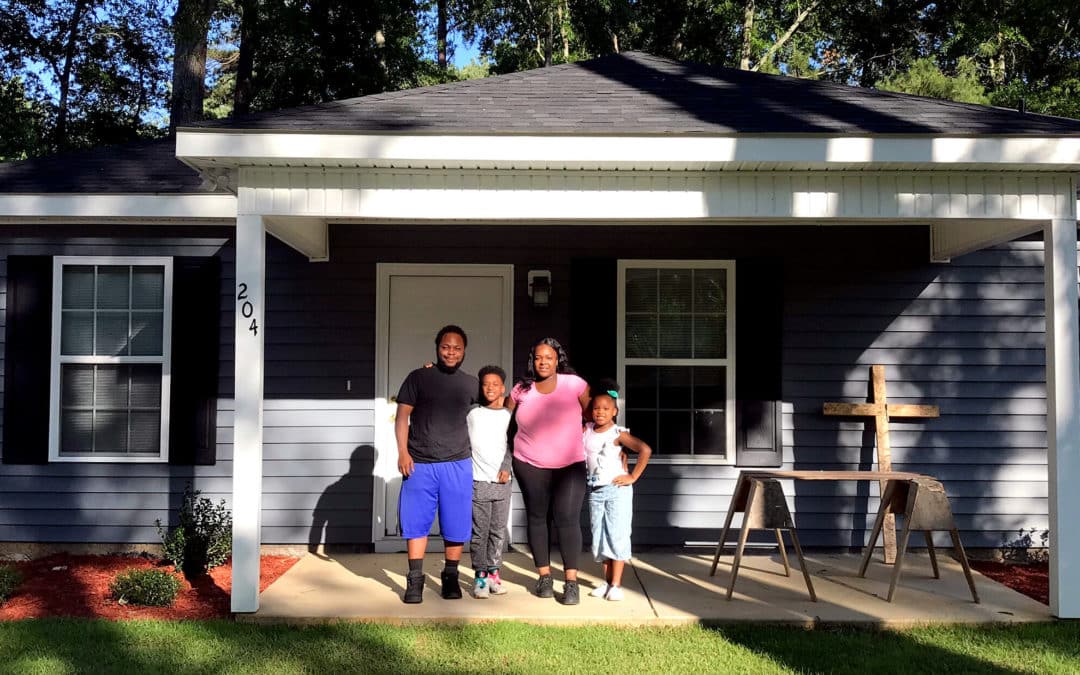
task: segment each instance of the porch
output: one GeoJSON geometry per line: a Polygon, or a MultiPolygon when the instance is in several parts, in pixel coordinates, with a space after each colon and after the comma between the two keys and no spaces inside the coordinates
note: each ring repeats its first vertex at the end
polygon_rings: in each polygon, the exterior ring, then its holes
{"type": "Polygon", "coordinates": [[[610,602],[587,595],[599,582],[594,564],[580,571],[582,599],[578,606],[564,606],[551,599],[539,599],[530,592],[536,578],[530,556],[517,546],[505,559],[502,578],[509,594],[478,601],[467,594],[473,571],[462,565],[460,577],[465,596],[460,600],[442,600],[437,579],[443,563],[440,554],[428,555],[425,566],[428,578],[423,604],[407,605],[400,600],[405,584],[403,554],[308,555],[261,594],[258,612],[239,616],[240,620],[259,622],[315,622],[341,620],[384,623],[417,621],[468,622],[511,620],[553,624],[604,623],[627,625],[664,625],[694,623],[756,622],[809,626],[835,624],[895,627],[936,623],[1009,623],[1053,620],[1049,607],[975,573],[981,604],[973,603],[960,566],[954,559],[941,556],[941,579],[933,579],[928,556],[909,554],[904,564],[905,573],[892,604],[885,601],[891,570],[876,555],[864,580],[856,576],[860,557],[850,554],[815,553],[807,557],[819,601],[811,603],[798,568],[785,578],[779,555],[750,556],[743,560],[732,601],[724,600],[731,567],[731,555],[722,558],[715,577],[709,577],[712,554],[705,550],[686,552],[644,552],[635,556],[624,577],[625,601],[610,602]]]}

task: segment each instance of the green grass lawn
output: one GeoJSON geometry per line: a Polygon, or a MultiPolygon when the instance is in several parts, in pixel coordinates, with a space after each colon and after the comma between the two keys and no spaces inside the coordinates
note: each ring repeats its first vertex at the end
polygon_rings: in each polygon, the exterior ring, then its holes
{"type": "Polygon", "coordinates": [[[990,627],[934,627],[897,631],[829,629],[808,630],[763,626],[648,628],[635,629],[604,626],[558,627],[512,623],[396,626],[341,623],[303,627],[249,625],[226,622],[120,622],[69,620],[35,620],[0,624],[0,673],[218,673],[463,672],[611,673],[634,675],[641,672],[804,673],[1080,673],[1080,622],[990,627]]]}

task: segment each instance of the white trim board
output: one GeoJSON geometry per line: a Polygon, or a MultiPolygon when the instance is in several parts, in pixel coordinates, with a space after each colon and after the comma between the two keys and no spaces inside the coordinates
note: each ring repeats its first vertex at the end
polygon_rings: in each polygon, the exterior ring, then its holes
{"type": "Polygon", "coordinates": [[[821,221],[976,220],[1038,220],[1075,216],[1074,177],[1065,173],[860,172],[747,172],[449,171],[246,168],[241,169],[238,212],[282,216],[393,220],[492,220],[509,221],[656,220],[821,221]]]}
{"type": "Polygon", "coordinates": [[[177,195],[115,194],[0,194],[0,222],[47,222],[51,220],[61,220],[66,223],[94,221],[122,222],[126,220],[208,221],[233,223],[236,216],[237,198],[232,194],[177,195]]]}
{"type": "Polygon", "coordinates": [[[1021,167],[1045,170],[1080,170],[1080,137],[1049,137],[835,136],[816,135],[662,136],[516,135],[365,134],[187,129],[177,130],[176,155],[181,161],[204,170],[216,167],[263,165],[354,166],[402,166],[439,168],[500,167],[571,168],[581,166],[615,168],[663,168],[664,164],[683,168],[714,169],[738,162],[817,165],[823,168],[842,165],[870,167],[882,164],[950,168],[959,165],[984,165],[995,170],[1021,167]]]}

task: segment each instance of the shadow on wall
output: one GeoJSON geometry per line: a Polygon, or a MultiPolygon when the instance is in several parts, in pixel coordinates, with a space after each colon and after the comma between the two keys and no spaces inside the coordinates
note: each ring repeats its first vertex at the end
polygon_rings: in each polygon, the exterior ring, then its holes
{"type": "Polygon", "coordinates": [[[313,511],[308,540],[308,551],[316,554],[321,543],[325,554],[367,552],[370,548],[370,513],[373,484],[373,473],[375,457],[375,447],[365,444],[355,448],[351,455],[348,472],[328,487],[319,498],[313,511]]]}

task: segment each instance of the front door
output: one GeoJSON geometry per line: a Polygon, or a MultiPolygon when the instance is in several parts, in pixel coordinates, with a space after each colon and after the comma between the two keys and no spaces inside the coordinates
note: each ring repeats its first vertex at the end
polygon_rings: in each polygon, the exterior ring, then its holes
{"type": "Polygon", "coordinates": [[[377,281],[375,410],[376,430],[375,497],[373,531],[377,551],[404,550],[404,541],[400,538],[397,511],[401,480],[397,467],[397,449],[393,431],[397,391],[409,372],[435,358],[434,336],[443,325],[455,324],[464,329],[468,337],[464,370],[474,374],[485,364],[501,365],[508,373],[512,372],[513,268],[509,265],[457,265],[379,264],[377,281]]]}

